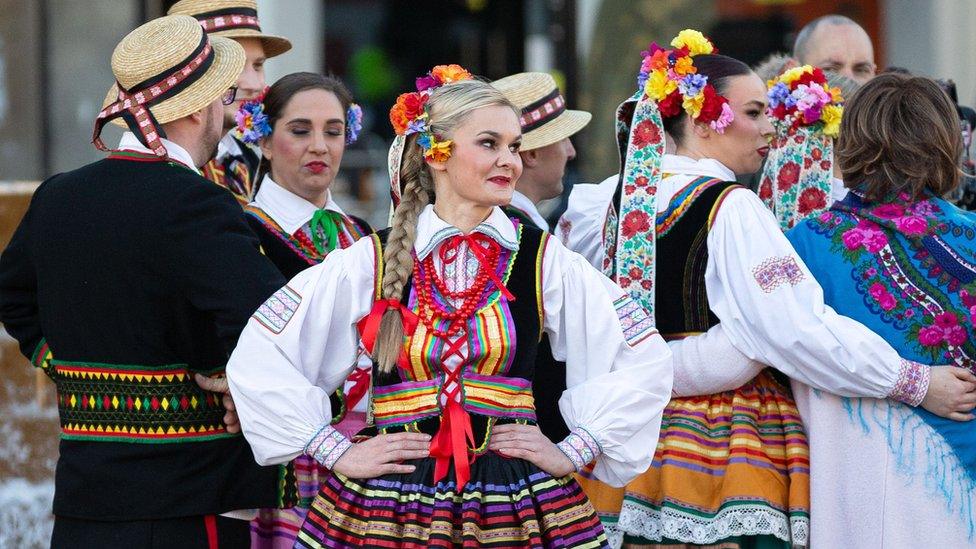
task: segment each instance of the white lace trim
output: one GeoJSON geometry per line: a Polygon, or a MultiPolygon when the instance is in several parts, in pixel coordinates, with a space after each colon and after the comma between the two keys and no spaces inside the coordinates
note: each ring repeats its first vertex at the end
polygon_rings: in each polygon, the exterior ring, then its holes
{"type": "Polygon", "coordinates": [[[622,546],[624,533],[617,524],[611,524],[603,523],[605,534],[611,549],[620,549],[622,546]]]}
{"type": "Polygon", "coordinates": [[[671,508],[661,510],[649,508],[627,499],[623,505],[616,528],[623,533],[658,542],[666,537],[686,543],[707,544],[735,536],[771,535],[790,542],[795,546],[807,546],[809,533],[809,520],[804,517],[793,517],[789,519],[782,513],[761,505],[741,505],[721,510],[713,519],[706,519],[671,508]]]}

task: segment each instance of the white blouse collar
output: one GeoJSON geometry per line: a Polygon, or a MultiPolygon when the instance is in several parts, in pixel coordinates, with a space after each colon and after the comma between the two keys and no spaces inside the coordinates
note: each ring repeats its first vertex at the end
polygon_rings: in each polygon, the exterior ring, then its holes
{"type": "MultiPolygon", "coordinates": [[[[417,224],[417,235],[414,248],[419,259],[423,259],[428,255],[443,241],[452,236],[462,234],[459,229],[443,220],[436,214],[432,205],[427,205],[420,215],[417,224]]],[[[516,250],[518,246],[518,235],[512,222],[499,207],[494,207],[489,216],[472,230],[472,232],[479,232],[488,236],[509,250],[516,250]]]]}
{"type": "MultiPolygon", "coordinates": [[[[265,175],[252,204],[264,211],[289,234],[293,234],[303,227],[308,223],[319,208],[314,204],[286,189],[273,181],[269,175],[265,175]]],[[[323,209],[330,210],[345,216],[345,214],[332,198],[331,191],[328,191],[327,202],[323,209]]]]}
{"type": "Polygon", "coordinates": [[[705,158],[696,160],[689,157],[671,154],[664,154],[662,161],[662,172],[668,174],[680,174],[698,176],[705,176],[717,178],[726,181],[736,181],[734,172],[725,166],[717,160],[705,158]]]}
{"type": "Polygon", "coordinates": [[[539,212],[535,204],[526,196],[518,191],[514,191],[511,200],[510,207],[514,208],[522,212],[534,222],[538,228],[548,232],[550,227],[545,219],[539,212]]]}
{"type": "MultiPolygon", "coordinates": [[[[166,148],[170,159],[185,165],[195,171],[199,172],[189,152],[181,146],[165,138],[160,138],[161,142],[166,148]]],[[[132,132],[126,131],[122,136],[117,149],[144,153],[152,153],[152,150],[144,146],[132,132]]]]}

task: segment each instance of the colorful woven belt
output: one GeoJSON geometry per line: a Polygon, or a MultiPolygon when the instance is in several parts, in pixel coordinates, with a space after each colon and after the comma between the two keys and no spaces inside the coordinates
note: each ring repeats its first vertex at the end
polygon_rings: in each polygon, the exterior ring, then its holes
{"type": "Polygon", "coordinates": [[[218,394],[205,391],[197,386],[185,364],[153,366],[117,365],[83,362],[52,361],[53,375],[57,388],[57,398],[63,439],[72,440],[147,443],[195,442],[237,436],[227,432],[223,420],[225,411],[218,394]]]}
{"type": "MultiPolygon", "coordinates": [[[[462,377],[464,404],[465,411],[490,417],[536,420],[531,384],[528,380],[514,377],[483,375],[465,372],[462,377]]],[[[374,418],[376,426],[381,429],[386,427],[414,422],[439,415],[441,411],[437,399],[441,382],[441,377],[430,380],[400,383],[392,385],[374,387],[373,394],[374,418]]]]}

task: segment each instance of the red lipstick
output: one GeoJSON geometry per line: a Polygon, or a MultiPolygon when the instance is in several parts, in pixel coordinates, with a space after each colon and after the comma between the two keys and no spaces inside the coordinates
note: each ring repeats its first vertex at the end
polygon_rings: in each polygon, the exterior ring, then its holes
{"type": "Polygon", "coordinates": [[[328,168],[328,166],[325,162],[319,161],[312,161],[304,165],[308,170],[314,174],[320,174],[328,168]]]}

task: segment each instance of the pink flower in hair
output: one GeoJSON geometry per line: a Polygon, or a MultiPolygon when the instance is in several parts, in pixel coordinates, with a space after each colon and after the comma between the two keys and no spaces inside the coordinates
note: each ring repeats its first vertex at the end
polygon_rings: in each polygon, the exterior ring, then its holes
{"type": "Polygon", "coordinates": [[[725,129],[730,125],[734,118],[734,114],[731,108],[727,102],[722,103],[722,109],[718,118],[710,123],[710,127],[718,133],[723,134],[725,129]]]}

